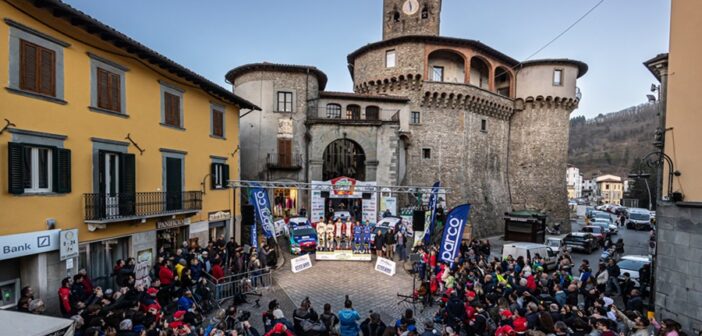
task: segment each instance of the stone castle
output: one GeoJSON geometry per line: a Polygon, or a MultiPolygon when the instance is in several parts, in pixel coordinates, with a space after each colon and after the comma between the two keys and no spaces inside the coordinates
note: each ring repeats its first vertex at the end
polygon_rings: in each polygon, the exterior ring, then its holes
{"type": "MultiPolygon", "coordinates": [[[[483,236],[503,231],[503,213],[513,210],[535,210],[547,213],[551,222],[560,222],[567,231],[569,224],[566,183],[562,176],[567,166],[567,151],[570,113],[578,107],[580,95],[575,82],[588,71],[585,63],[567,59],[545,59],[520,62],[478,41],[440,36],[441,0],[383,0],[383,40],[360,47],[348,55],[349,70],[354,82],[353,93],[325,91],[327,76],[314,66],[265,63],[249,64],[231,70],[227,75],[237,94],[257,104],[264,110],[246,115],[241,120],[242,179],[304,182],[329,180],[340,175],[384,185],[430,186],[437,180],[450,189],[446,201],[449,207],[467,202],[473,205],[471,216],[475,235],[483,236]]],[[[293,199],[295,208],[309,207],[309,195],[305,190],[291,191],[272,191],[272,198],[284,192],[286,197],[293,199]]],[[[399,198],[400,206],[410,204],[413,200],[399,198]]]]}

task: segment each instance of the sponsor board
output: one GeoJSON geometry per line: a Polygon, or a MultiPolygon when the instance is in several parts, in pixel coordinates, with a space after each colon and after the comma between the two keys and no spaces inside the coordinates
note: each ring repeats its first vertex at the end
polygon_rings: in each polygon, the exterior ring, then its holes
{"type": "Polygon", "coordinates": [[[389,276],[394,276],[396,272],[396,263],[393,261],[380,257],[378,257],[376,262],[375,269],[377,271],[381,273],[385,274],[389,276]]]}
{"type": "Polygon", "coordinates": [[[312,267],[312,263],[309,254],[307,254],[302,256],[291,259],[291,269],[293,273],[298,273],[303,271],[312,267]]]}
{"type": "Polygon", "coordinates": [[[339,250],[335,251],[317,251],[315,254],[315,260],[325,260],[348,261],[371,261],[373,256],[369,253],[361,254],[356,253],[355,255],[352,250],[339,250]]]}

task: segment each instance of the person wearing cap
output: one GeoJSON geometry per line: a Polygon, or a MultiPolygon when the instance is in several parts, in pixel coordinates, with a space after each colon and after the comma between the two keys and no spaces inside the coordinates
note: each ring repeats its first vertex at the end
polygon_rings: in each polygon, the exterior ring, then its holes
{"type": "Polygon", "coordinates": [[[340,336],[357,336],[359,332],[359,327],[357,321],[360,320],[360,316],[357,311],[353,309],[352,302],[347,294],[344,305],[344,308],[338,312],[338,316],[340,321],[340,336]]]}
{"type": "Polygon", "coordinates": [[[288,330],[293,330],[293,325],[289,320],[285,318],[283,311],[279,308],[277,308],[272,311],[273,321],[272,319],[272,324],[274,327],[279,324],[283,324],[286,328],[288,330]]]}
{"type": "Polygon", "coordinates": [[[180,330],[178,329],[182,330],[186,328],[189,330],[189,326],[184,322],[183,323],[184,316],[185,318],[186,311],[182,310],[179,310],[174,313],[172,322],[168,323],[168,327],[175,331],[180,330]]]}
{"type": "Polygon", "coordinates": [[[512,312],[508,309],[503,309],[499,314],[500,318],[499,325],[502,326],[512,326],[513,320],[513,316],[512,312]]]}
{"type": "Polygon", "coordinates": [[[117,336],[136,336],[137,334],[132,330],[133,328],[133,323],[131,319],[123,319],[119,324],[119,329],[117,332],[117,336]]]}
{"type": "Polygon", "coordinates": [[[293,334],[285,324],[281,323],[278,323],[274,325],[274,326],[271,330],[267,332],[264,336],[293,336],[296,334],[293,334]]]}
{"type": "Polygon", "coordinates": [[[274,326],[273,322],[274,318],[273,315],[273,311],[279,307],[277,300],[273,300],[269,302],[268,306],[268,310],[262,313],[262,320],[264,328],[264,332],[266,332],[270,331],[273,327],[274,326]]]}

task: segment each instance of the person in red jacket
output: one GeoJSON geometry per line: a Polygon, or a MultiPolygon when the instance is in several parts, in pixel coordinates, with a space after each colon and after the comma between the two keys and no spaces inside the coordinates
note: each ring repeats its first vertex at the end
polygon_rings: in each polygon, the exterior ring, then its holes
{"type": "Polygon", "coordinates": [[[264,335],[267,336],[294,336],[294,334],[289,330],[287,328],[283,323],[277,323],[269,332],[264,335]]]}
{"type": "Polygon", "coordinates": [[[211,273],[213,277],[219,284],[221,281],[224,277],[224,271],[219,260],[216,260],[214,265],[212,268],[211,273]]]}
{"type": "Polygon", "coordinates": [[[71,282],[71,277],[67,277],[62,280],[61,287],[58,291],[58,293],[60,304],[60,309],[63,316],[64,317],[68,318],[72,316],[72,308],[70,300],[71,290],[70,292],[71,282]]]}
{"type": "Polygon", "coordinates": [[[167,260],[163,260],[161,266],[158,276],[161,283],[161,286],[166,287],[170,286],[173,284],[174,278],[174,274],[172,270],[170,270],[168,263],[170,262],[167,260]]]}

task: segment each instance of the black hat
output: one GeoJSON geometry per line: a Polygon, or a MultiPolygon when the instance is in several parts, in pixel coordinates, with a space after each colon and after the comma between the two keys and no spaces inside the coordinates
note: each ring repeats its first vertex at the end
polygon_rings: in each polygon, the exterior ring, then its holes
{"type": "Polygon", "coordinates": [[[277,300],[273,300],[269,302],[268,307],[269,310],[272,310],[278,307],[278,303],[277,300]]]}

